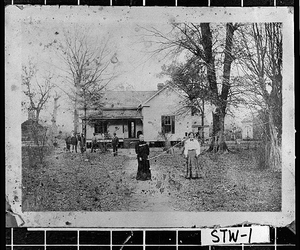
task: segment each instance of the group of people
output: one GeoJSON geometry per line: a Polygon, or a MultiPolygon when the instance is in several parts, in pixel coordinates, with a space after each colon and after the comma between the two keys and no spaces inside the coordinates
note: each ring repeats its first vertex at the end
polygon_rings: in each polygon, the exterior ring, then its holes
{"type": "MultiPolygon", "coordinates": [[[[184,146],[183,153],[186,159],[186,171],[185,178],[190,179],[200,178],[200,168],[198,159],[200,154],[200,145],[197,139],[193,138],[195,137],[193,132],[190,132],[187,139],[184,142],[184,146]]],[[[139,133],[139,140],[135,146],[135,151],[137,155],[138,167],[136,178],[138,180],[151,180],[151,173],[149,159],[150,149],[149,151],[149,146],[144,140],[144,135],[139,133]]],[[[72,135],[66,138],[66,145],[67,151],[76,152],[78,147],[80,148],[80,152],[83,153],[86,149],[86,140],[83,134],[75,133],[73,131],[72,135]]],[[[113,155],[117,156],[118,152],[119,140],[115,132],[112,139],[113,155]]],[[[97,145],[97,138],[94,132],[92,139],[91,152],[95,152],[97,145]]]]}
{"type": "MultiPolygon", "coordinates": [[[[119,139],[116,134],[115,131],[113,134],[112,141],[113,155],[116,156],[117,156],[118,152],[119,143],[119,139]]],[[[96,148],[98,148],[98,138],[97,138],[95,133],[93,133],[93,135],[91,145],[91,153],[96,152],[96,148]]]]}
{"type": "Polygon", "coordinates": [[[69,136],[67,136],[65,140],[66,142],[66,150],[72,152],[76,152],[77,154],[77,149],[79,148],[81,153],[83,153],[86,149],[86,141],[85,137],[83,133],[74,133],[74,132],[69,136]]]}
{"type": "MultiPolygon", "coordinates": [[[[185,178],[190,179],[195,179],[201,177],[199,161],[198,161],[201,149],[198,140],[193,137],[195,137],[193,132],[188,133],[188,139],[185,140],[184,145],[183,153],[186,159],[186,171],[185,178]]],[[[135,147],[135,151],[137,155],[138,165],[138,169],[136,177],[137,180],[151,180],[151,173],[149,159],[149,146],[144,140],[143,134],[139,134],[139,142],[136,143],[135,147]]]]}

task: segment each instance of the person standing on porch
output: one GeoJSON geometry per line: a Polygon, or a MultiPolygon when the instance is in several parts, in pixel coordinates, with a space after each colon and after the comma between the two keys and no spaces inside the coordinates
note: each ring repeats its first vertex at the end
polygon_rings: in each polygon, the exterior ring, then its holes
{"type": "Polygon", "coordinates": [[[119,140],[118,137],[117,138],[116,133],[113,133],[112,143],[113,151],[113,155],[116,156],[117,156],[118,152],[117,153],[118,149],[119,140]]]}
{"type": "Polygon", "coordinates": [[[135,147],[135,151],[137,155],[138,165],[138,169],[136,179],[139,180],[151,180],[151,175],[149,159],[149,148],[148,144],[144,141],[144,137],[143,134],[140,134],[139,137],[139,142],[136,143],[135,147]]]}
{"type": "Polygon", "coordinates": [[[200,154],[200,145],[198,141],[194,137],[194,133],[192,132],[190,132],[188,136],[189,136],[189,139],[186,140],[184,147],[184,155],[187,160],[187,166],[185,178],[189,179],[194,178],[199,178],[200,176],[200,171],[199,167],[198,158],[200,154]]]}

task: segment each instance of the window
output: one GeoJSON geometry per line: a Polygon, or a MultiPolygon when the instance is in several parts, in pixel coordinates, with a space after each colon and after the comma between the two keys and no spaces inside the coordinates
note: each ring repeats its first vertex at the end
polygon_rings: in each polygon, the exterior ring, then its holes
{"type": "Polygon", "coordinates": [[[98,121],[95,125],[95,131],[96,135],[98,133],[102,134],[107,133],[107,122],[105,121],[98,121]]]}
{"type": "Polygon", "coordinates": [[[163,116],[161,117],[162,123],[162,133],[170,133],[174,134],[175,132],[175,116],[163,116]]]}

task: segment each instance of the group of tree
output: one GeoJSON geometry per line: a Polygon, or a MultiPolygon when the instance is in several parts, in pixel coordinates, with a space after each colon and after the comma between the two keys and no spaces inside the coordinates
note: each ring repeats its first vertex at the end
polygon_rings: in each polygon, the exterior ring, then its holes
{"type": "MultiPolygon", "coordinates": [[[[254,23],[250,24],[232,23],[217,24],[207,23],[172,23],[172,32],[166,34],[154,28],[145,29],[159,46],[155,53],[167,53],[175,56],[172,63],[163,67],[162,74],[170,77],[169,83],[184,93],[186,98],[182,105],[182,112],[189,110],[204,116],[204,103],[208,103],[214,107],[212,138],[209,151],[223,152],[228,150],[224,136],[225,118],[233,106],[244,105],[260,111],[265,130],[266,155],[269,167],[276,168],[280,165],[281,158],[280,151],[280,141],[282,129],[282,25],[278,23],[254,23]]],[[[74,132],[78,132],[79,118],[79,109],[84,110],[84,120],[87,121],[87,110],[94,109],[100,110],[103,105],[102,96],[106,87],[116,76],[110,68],[112,55],[108,45],[108,40],[104,40],[100,43],[91,41],[86,33],[80,32],[73,34],[65,31],[63,38],[55,49],[64,66],[64,77],[67,88],[62,88],[74,106],[74,132]]],[[[53,84],[50,76],[46,77],[43,85],[38,84],[36,91],[32,91],[32,85],[36,71],[35,67],[30,64],[23,67],[23,77],[24,93],[28,98],[27,107],[36,112],[35,116],[38,121],[40,112],[49,98],[53,86],[59,87],[57,83],[53,84]]]]}
{"type": "Polygon", "coordinates": [[[24,108],[35,111],[34,117],[35,121],[39,122],[40,113],[44,108],[50,97],[53,97],[54,107],[52,117],[52,124],[56,124],[57,110],[59,107],[58,101],[62,93],[66,96],[73,109],[73,132],[79,133],[79,119],[80,111],[83,111],[83,129],[86,134],[86,125],[88,121],[88,116],[87,112],[91,109],[100,111],[103,104],[102,97],[106,87],[116,76],[115,72],[109,68],[114,62],[112,54],[108,47],[108,40],[103,40],[99,42],[90,39],[88,32],[80,30],[75,30],[72,32],[64,31],[62,38],[57,42],[51,44],[52,48],[61,64],[60,70],[58,77],[61,81],[57,82],[53,82],[50,76],[44,77],[45,81],[41,84],[34,79],[37,71],[37,67],[30,58],[27,64],[23,66],[22,78],[24,89],[23,93],[27,97],[23,103],[24,108]],[[57,92],[61,93],[59,96],[57,92]]]}
{"type": "Polygon", "coordinates": [[[243,74],[243,83],[241,89],[245,97],[246,104],[250,107],[259,110],[259,115],[264,131],[265,158],[268,165],[274,168],[278,168],[281,163],[281,152],[280,148],[281,144],[282,126],[282,23],[267,23],[259,24],[255,23],[250,26],[246,26],[240,33],[240,39],[238,60],[243,74]]]}
{"type": "Polygon", "coordinates": [[[50,74],[39,76],[37,67],[34,63],[32,59],[29,59],[28,64],[22,66],[22,86],[23,92],[26,97],[22,102],[22,106],[28,110],[28,112],[32,114],[32,119],[38,122],[40,118],[40,113],[44,108],[47,102],[51,96],[51,91],[53,88],[52,77],[50,74]]]}
{"type": "Polygon", "coordinates": [[[27,140],[34,142],[34,147],[26,147],[25,149],[29,158],[30,162],[35,162],[37,159],[41,164],[44,158],[46,146],[48,145],[48,140],[47,129],[39,123],[41,111],[44,109],[47,103],[51,96],[51,92],[53,88],[52,79],[52,75],[48,74],[44,75],[39,74],[36,66],[31,59],[28,64],[22,66],[22,89],[25,96],[27,97],[22,100],[22,107],[28,111],[28,121],[26,125],[23,125],[23,133],[27,140]]]}
{"type": "Polygon", "coordinates": [[[66,31],[64,33],[64,38],[58,48],[58,55],[61,59],[65,67],[66,74],[64,76],[67,87],[66,93],[73,105],[74,109],[74,118],[73,122],[74,126],[74,132],[77,134],[79,126],[79,111],[82,110],[84,111],[82,119],[84,121],[83,128],[86,138],[86,126],[89,121],[87,112],[92,109],[101,112],[104,103],[103,102],[102,97],[106,87],[116,76],[115,71],[110,68],[114,62],[112,53],[108,46],[110,40],[105,39],[99,42],[94,40],[89,37],[89,33],[78,30],[74,33],[66,31]]]}
{"type": "Polygon", "coordinates": [[[243,105],[264,114],[261,121],[264,131],[264,139],[266,163],[270,168],[278,168],[281,162],[280,141],[282,130],[282,91],[282,27],[280,23],[254,23],[250,24],[232,23],[219,24],[203,23],[173,23],[172,31],[167,35],[154,28],[146,30],[156,39],[159,46],[153,53],[166,53],[173,56],[174,60],[171,64],[162,68],[162,74],[170,76],[169,83],[182,91],[187,96],[182,108],[186,110],[198,110],[202,115],[204,111],[201,101],[208,103],[214,107],[213,118],[213,127],[211,143],[208,151],[223,152],[228,150],[224,135],[225,116],[231,112],[231,108],[243,105]]]}

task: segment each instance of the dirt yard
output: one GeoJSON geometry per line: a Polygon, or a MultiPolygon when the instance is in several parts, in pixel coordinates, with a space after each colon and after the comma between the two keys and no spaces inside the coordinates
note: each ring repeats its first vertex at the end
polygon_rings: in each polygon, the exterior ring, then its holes
{"type": "MultiPolygon", "coordinates": [[[[45,158],[44,164],[32,164],[24,153],[23,158],[23,211],[154,211],[158,212],[177,211],[281,211],[281,172],[274,172],[267,169],[262,170],[257,168],[255,150],[243,150],[238,153],[228,153],[220,155],[208,153],[201,155],[202,178],[189,180],[184,178],[185,168],[185,160],[176,150],[175,155],[165,154],[150,161],[152,176],[152,181],[137,181],[135,177],[137,169],[137,163],[134,152],[123,149],[118,157],[113,157],[111,153],[75,153],[65,152],[60,148],[56,148],[53,153],[45,158]]],[[[151,149],[151,157],[162,153],[162,149],[151,149]]]]}

